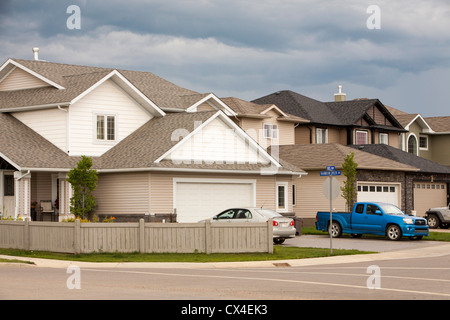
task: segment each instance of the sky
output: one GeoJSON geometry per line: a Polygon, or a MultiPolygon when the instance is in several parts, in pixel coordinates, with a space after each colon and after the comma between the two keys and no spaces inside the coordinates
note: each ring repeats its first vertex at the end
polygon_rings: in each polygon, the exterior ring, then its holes
{"type": "Polygon", "coordinates": [[[107,1],[93,0],[0,0],[0,65],[10,58],[33,59],[32,47],[40,47],[39,58],[52,62],[107,67],[151,72],[180,86],[203,93],[213,92],[219,97],[235,97],[250,101],[280,90],[290,90],[321,101],[333,101],[339,84],[349,100],[359,98],[378,98],[384,104],[409,113],[419,113],[424,117],[449,115],[450,73],[450,1],[446,0],[368,0],[111,0],[107,1]]]}

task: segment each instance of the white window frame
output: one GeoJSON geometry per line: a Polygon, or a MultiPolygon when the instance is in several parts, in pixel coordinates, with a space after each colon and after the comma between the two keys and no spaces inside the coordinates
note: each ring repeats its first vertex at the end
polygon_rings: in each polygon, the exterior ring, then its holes
{"type": "Polygon", "coordinates": [[[387,133],[379,133],[379,144],[384,144],[389,145],[389,134],[387,133]],[[385,142],[382,141],[385,140],[385,142]],[[382,138],[383,137],[385,138],[382,138]]]}
{"type": "Polygon", "coordinates": [[[288,182],[277,182],[276,185],[276,211],[279,212],[288,212],[289,208],[288,196],[289,194],[288,182]],[[284,197],[283,202],[284,200],[284,206],[282,207],[280,207],[279,198],[279,189],[280,187],[284,188],[284,197]]]}
{"type": "Polygon", "coordinates": [[[415,134],[413,133],[411,133],[407,136],[406,141],[406,152],[411,153],[417,156],[419,155],[419,140],[415,134]],[[414,152],[410,152],[409,143],[409,139],[413,136],[416,142],[416,146],[415,150],[412,151],[414,152]]]}
{"type": "Polygon", "coordinates": [[[94,141],[100,143],[113,143],[117,141],[117,115],[115,114],[109,114],[95,113],[93,118],[94,124],[94,141]],[[108,117],[113,117],[114,121],[114,139],[108,139],[108,131],[109,127],[108,122],[108,117]],[[103,129],[103,139],[98,138],[98,117],[103,117],[104,128],[103,129]]]}
{"type": "Polygon", "coordinates": [[[328,143],[328,129],[326,128],[316,128],[316,144],[321,144],[328,143]],[[325,133],[325,137],[324,135],[325,133]]]}
{"type": "Polygon", "coordinates": [[[418,143],[420,151],[421,150],[428,150],[429,146],[429,141],[428,136],[424,135],[419,135],[419,139],[418,143]],[[426,143],[426,147],[421,147],[421,141],[419,140],[424,139],[425,139],[426,143]]]}
{"type": "Polygon", "coordinates": [[[269,139],[278,139],[279,135],[278,125],[274,124],[270,124],[264,123],[263,126],[263,137],[269,139]]]}
{"type": "Polygon", "coordinates": [[[368,144],[368,140],[369,136],[368,131],[364,130],[356,130],[355,135],[355,143],[356,145],[363,144],[368,144]],[[358,133],[364,133],[366,137],[366,139],[365,143],[358,143],[358,133]]]}

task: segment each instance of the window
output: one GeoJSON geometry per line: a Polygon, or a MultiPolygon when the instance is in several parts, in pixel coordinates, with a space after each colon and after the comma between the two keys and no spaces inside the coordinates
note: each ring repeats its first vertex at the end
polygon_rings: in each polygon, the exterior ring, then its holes
{"type": "Polygon", "coordinates": [[[97,140],[102,141],[114,141],[115,139],[115,130],[116,132],[115,123],[115,116],[111,115],[97,115],[96,118],[97,125],[96,136],[97,140]]]}
{"type": "Polygon", "coordinates": [[[420,136],[419,139],[419,148],[424,150],[428,150],[428,137],[426,136],[420,136]]]}
{"type": "Polygon", "coordinates": [[[4,196],[14,196],[14,176],[12,175],[4,175],[4,196]]]}
{"type": "Polygon", "coordinates": [[[264,124],[263,127],[263,134],[264,138],[274,139],[278,139],[278,125],[272,124],[264,124]]]}
{"type": "Polygon", "coordinates": [[[277,211],[284,212],[288,210],[288,183],[286,182],[281,182],[276,184],[277,196],[276,194],[277,206],[277,211]]]}
{"type": "Polygon", "coordinates": [[[292,203],[295,207],[296,203],[296,185],[292,185],[292,203]]]}
{"type": "Polygon", "coordinates": [[[364,204],[358,204],[356,207],[355,212],[361,214],[364,212],[364,204]]]}
{"type": "Polygon", "coordinates": [[[380,133],[379,136],[379,144],[384,144],[388,145],[389,143],[389,135],[386,133],[380,133]]]}
{"type": "Polygon", "coordinates": [[[379,211],[380,210],[378,206],[374,205],[367,204],[369,205],[367,205],[366,214],[374,215],[377,210],[379,211]]]}
{"type": "Polygon", "coordinates": [[[316,144],[323,144],[328,143],[328,130],[325,128],[316,128],[316,144]]]}
{"type": "Polygon", "coordinates": [[[410,135],[408,138],[407,147],[407,152],[416,155],[418,154],[417,147],[417,140],[415,136],[414,135],[410,135]]]}
{"type": "Polygon", "coordinates": [[[368,132],[366,131],[356,131],[356,143],[357,145],[362,144],[368,144],[368,132]]]}

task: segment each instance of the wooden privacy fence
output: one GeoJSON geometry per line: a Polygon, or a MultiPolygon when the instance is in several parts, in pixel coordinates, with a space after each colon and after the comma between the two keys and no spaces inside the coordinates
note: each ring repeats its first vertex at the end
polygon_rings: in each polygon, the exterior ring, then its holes
{"type": "Polygon", "coordinates": [[[117,252],[166,253],[191,253],[195,252],[212,253],[273,252],[273,231],[272,222],[264,223],[213,223],[209,221],[198,223],[145,223],[142,218],[138,223],[81,223],[78,219],[74,223],[15,221],[0,221],[0,248],[5,248],[68,253],[117,252]]]}

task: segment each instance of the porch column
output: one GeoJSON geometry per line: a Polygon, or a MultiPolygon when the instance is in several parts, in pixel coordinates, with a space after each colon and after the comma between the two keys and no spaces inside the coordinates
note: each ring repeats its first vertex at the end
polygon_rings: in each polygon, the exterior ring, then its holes
{"type": "Polygon", "coordinates": [[[0,220],[2,216],[2,214],[4,214],[3,210],[4,208],[4,171],[2,170],[0,170],[0,220]]]}
{"type": "Polygon", "coordinates": [[[70,199],[72,196],[72,189],[70,183],[66,181],[67,175],[66,173],[60,173],[58,179],[59,177],[59,191],[58,189],[59,198],[58,196],[59,202],[59,221],[70,218],[70,199]]]}
{"type": "Polygon", "coordinates": [[[15,208],[15,218],[21,217],[21,218],[30,220],[31,193],[31,175],[30,171],[26,172],[16,171],[14,172],[15,186],[15,199],[16,203],[15,208]]]}

